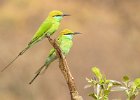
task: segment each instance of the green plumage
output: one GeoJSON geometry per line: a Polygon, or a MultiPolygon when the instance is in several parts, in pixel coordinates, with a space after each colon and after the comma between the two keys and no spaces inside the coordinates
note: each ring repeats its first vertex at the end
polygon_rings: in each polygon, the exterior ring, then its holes
{"type": "MultiPolygon", "coordinates": [[[[57,43],[61,50],[64,55],[67,55],[69,52],[73,44],[72,40],[73,38],[74,32],[73,32],[70,30],[67,29],[63,30],[60,34],[60,35],[57,40],[57,43]]],[[[44,72],[52,62],[58,58],[57,56],[54,48],[53,47],[50,51],[50,52],[46,60],[46,61],[43,66],[38,69],[35,76],[31,81],[29,84],[31,84],[41,72],[44,72]]]]}
{"type": "MultiPolygon", "coordinates": [[[[52,13],[51,11],[46,19],[41,25],[31,40],[28,44],[26,48],[21,51],[9,64],[2,69],[2,71],[3,71],[11,65],[17,58],[23,54],[30,48],[35,44],[43,39],[47,36],[50,36],[51,35],[59,28],[60,22],[62,19],[64,15],[61,11],[52,11],[52,13]]],[[[67,15],[65,14],[65,16],[69,16],[67,15]]]]}
{"type": "MultiPolygon", "coordinates": [[[[72,46],[73,42],[72,41],[72,37],[74,36],[70,35],[62,35],[62,36],[58,38],[57,42],[59,46],[62,51],[63,54],[66,55],[68,54],[72,46]]],[[[47,58],[44,66],[46,66],[45,69],[47,69],[51,62],[52,62],[57,59],[57,56],[54,48],[53,47],[50,51],[50,52],[47,58]]],[[[42,69],[43,68],[39,69],[36,73],[40,72],[42,69]]]]}
{"type": "Polygon", "coordinates": [[[57,21],[53,18],[48,17],[41,25],[40,27],[33,37],[29,44],[29,45],[37,42],[41,40],[46,36],[44,35],[50,36],[58,29],[60,22],[61,21],[57,21]]]}

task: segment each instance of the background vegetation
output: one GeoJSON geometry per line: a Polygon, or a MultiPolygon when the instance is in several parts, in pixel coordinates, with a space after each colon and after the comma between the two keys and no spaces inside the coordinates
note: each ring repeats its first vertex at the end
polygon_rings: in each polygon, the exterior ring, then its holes
{"type": "MultiPolygon", "coordinates": [[[[80,93],[84,98],[86,100],[90,100],[92,99],[86,95],[92,91],[92,89],[84,89],[84,87],[87,83],[85,79],[87,77],[93,77],[90,71],[92,66],[98,66],[107,77],[108,79],[112,79],[120,81],[124,75],[128,75],[133,80],[139,76],[140,64],[140,38],[139,40],[140,34],[140,5],[140,0],[74,0],[10,0],[0,0],[0,64],[0,68],[2,68],[17,55],[19,51],[23,49],[30,40],[33,35],[36,31],[39,26],[46,17],[50,11],[56,9],[61,10],[72,15],[72,16],[64,19],[58,31],[53,37],[55,38],[62,29],[66,28],[83,33],[84,34],[74,37],[74,45],[70,53],[67,57],[68,62],[72,73],[75,78],[76,84],[80,93]]],[[[0,99],[3,100],[63,100],[69,100],[69,95],[67,86],[63,77],[59,70],[57,61],[50,66],[44,75],[41,75],[32,85],[28,85],[28,83],[33,76],[35,71],[43,64],[51,46],[46,39],[35,46],[27,52],[11,66],[8,70],[3,73],[0,73],[0,99]]],[[[109,95],[110,99],[120,99],[124,100],[125,95],[121,93],[114,92],[109,95]]],[[[138,96],[136,100],[140,100],[138,96]]]]}

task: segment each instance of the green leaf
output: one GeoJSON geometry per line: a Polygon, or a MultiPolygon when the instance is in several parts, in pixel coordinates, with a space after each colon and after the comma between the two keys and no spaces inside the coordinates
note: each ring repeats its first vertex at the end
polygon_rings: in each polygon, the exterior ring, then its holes
{"type": "Polygon", "coordinates": [[[110,92],[110,90],[104,90],[104,95],[108,96],[110,92]]]}
{"type": "Polygon", "coordinates": [[[97,67],[93,67],[92,70],[92,71],[96,76],[100,81],[102,79],[102,75],[100,71],[97,67]]]}
{"type": "Polygon", "coordinates": [[[123,76],[123,80],[124,82],[128,82],[130,80],[128,76],[123,76]]]}
{"type": "Polygon", "coordinates": [[[86,85],[83,87],[86,89],[92,87],[92,85],[90,84],[86,85]]]}
{"type": "Polygon", "coordinates": [[[134,85],[135,84],[137,88],[140,88],[140,78],[136,78],[134,81],[134,85]]]}
{"type": "Polygon", "coordinates": [[[110,82],[107,86],[107,90],[110,90],[112,88],[113,84],[113,83],[110,82]]]}
{"type": "Polygon", "coordinates": [[[130,100],[134,100],[136,97],[136,95],[134,93],[130,98],[130,100]]]}
{"type": "Polygon", "coordinates": [[[110,84],[111,82],[114,86],[118,86],[122,85],[122,83],[118,81],[114,80],[110,80],[110,84]]]}
{"type": "Polygon", "coordinates": [[[110,80],[105,79],[105,83],[108,84],[110,83],[110,80]]]}
{"type": "Polygon", "coordinates": [[[91,79],[86,78],[86,79],[88,82],[89,83],[93,82],[92,81],[91,79]]]}
{"type": "Polygon", "coordinates": [[[92,85],[96,85],[97,83],[95,80],[86,78],[86,79],[88,82],[89,83],[92,85]]]}
{"type": "Polygon", "coordinates": [[[95,93],[92,93],[88,95],[95,99],[97,100],[97,97],[95,93]]]}
{"type": "Polygon", "coordinates": [[[127,88],[122,86],[115,86],[117,87],[113,87],[112,86],[111,91],[123,91],[127,90],[127,88]]]}

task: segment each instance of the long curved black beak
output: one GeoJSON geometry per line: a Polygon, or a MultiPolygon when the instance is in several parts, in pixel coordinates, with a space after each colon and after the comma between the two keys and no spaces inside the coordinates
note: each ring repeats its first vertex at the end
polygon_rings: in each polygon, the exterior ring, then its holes
{"type": "Polygon", "coordinates": [[[70,14],[64,14],[61,16],[70,16],[70,14]]]}
{"type": "Polygon", "coordinates": [[[74,35],[81,34],[83,33],[78,32],[74,32],[74,35]]]}

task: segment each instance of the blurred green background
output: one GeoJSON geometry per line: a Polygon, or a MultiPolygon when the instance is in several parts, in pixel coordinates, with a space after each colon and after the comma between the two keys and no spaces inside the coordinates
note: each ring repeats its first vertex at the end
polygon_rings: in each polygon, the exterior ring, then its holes
{"type": "MultiPolygon", "coordinates": [[[[53,36],[53,38],[56,38],[62,29],[66,28],[83,33],[82,35],[75,36],[74,41],[74,45],[70,53],[67,57],[68,64],[75,79],[76,84],[80,94],[83,96],[84,100],[93,100],[86,95],[92,91],[92,89],[84,89],[84,87],[87,83],[85,79],[87,77],[92,77],[91,68],[92,66],[96,66],[100,68],[103,73],[110,79],[114,79],[120,81],[123,75],[128,75],[133,79],[140,76],[140,0],[74,0],[0,0],[0,67],[1,69],[18,54],[18,52],[24,48],[31,39],[33,35],[51,10],[60,10],[71,15],[70,17],[66,17],[62,20],[61,25],[58,31],[53,36]]],[[[4,72],[0,74],[0,100],[70,100],[69,92],[65,81],[58,67],[58,61],[55,61],[48,69],[45,74],[41,75],[32,85],[28,85],[28,83],[32,78],[34,76],[34,72],[43,64],[46,58],[51,47],[47,39],[45,39],[33,47],[21,57],[8,69],[4,72]]],[[[114,92],[110,94],[110,100],[114,99],[125,100],[125,95],[122,93],[116,93],[114,92]]],[[[139,95],[136,100],[140,99],[139,95]]]]}

